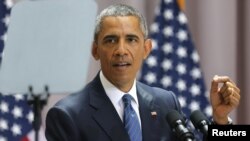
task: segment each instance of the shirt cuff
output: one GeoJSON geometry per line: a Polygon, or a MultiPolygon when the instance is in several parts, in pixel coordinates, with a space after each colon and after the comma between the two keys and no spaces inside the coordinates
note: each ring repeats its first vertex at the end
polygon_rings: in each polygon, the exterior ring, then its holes
{"type": "MultiPolygon", "coordinates": [[[[233,121],[229,116],[228,119],[228,123],[224,125],[233,125],[233,121]]],[[[217,123],[216,123],[212,118],[211,123],[213,125],[222,125],[217,123]]]]}

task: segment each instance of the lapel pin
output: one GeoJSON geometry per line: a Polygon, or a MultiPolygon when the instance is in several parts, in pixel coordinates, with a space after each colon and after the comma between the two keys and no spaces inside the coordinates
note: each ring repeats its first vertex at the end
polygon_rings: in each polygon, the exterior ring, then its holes
{"type": "Polygon", "coordinates": [[[152,111],[151,114],[152,118],[155,119],[156,119],[157,115],[157,112],[156,111],[152,111]]]}

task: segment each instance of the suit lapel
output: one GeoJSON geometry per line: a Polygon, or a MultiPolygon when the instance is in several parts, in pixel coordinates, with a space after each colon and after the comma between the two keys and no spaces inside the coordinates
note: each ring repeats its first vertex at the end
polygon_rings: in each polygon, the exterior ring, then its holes
{"type": "Polygon", "coordinates": [[[90,93],[90,104],[94,109],[95,107],[96,111],[93,115],[94,120],[95,120],[106,133],[111,139],[113,141],[128,141],[129,139],[128,135],[124,128],[123,124],[112,103],[108,97],[105,93],[104,89],[101,84],[99,77],[99,75],[97,75],[92,86],[94,87],[90,93]]]}
{"type": "MultiPolygon", "coordinates": [[[[110,138],[113,141],[128,141],[129,137],[118,114],[117,113],[112,103],[106,94],[102,85],[99,78],[99,75],[97,75],[93,82],[91,90],[90,95],[90,104],[95,110],[94,114],[92,116],[94,119],[98,124],[110,138]]],[[[137,91],[139,104],[139,108],[141,120],[142,130],[143,141],[154,141],[159,140],[160,135],[159,131],[160,132],[159,128],[161,123],[160,120],[160,111],[158,107],[154,102],[154,99],[152,95],[153,93],[150,88],[149,90],[144,88],[140,83],[137,83],[137,91]]]]}
{"type": "Polygon", "coordinates": [[[139,103],[140,107],[139,106],[141,120],[142,130],[143,141],[153,141],[158,140],[158,139],[160,135],[158,132],[159,124],[159,117],[160,111],[156,104],[155,106],[153,95],[152,97],[152,92],[148,90],[145,90],[138,82],[137,84],[137,90],[139,103]]]}

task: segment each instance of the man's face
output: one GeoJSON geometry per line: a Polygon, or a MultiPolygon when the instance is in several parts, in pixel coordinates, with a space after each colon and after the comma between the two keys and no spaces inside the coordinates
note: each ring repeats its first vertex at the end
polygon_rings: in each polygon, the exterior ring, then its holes
{"type": "Polygon", "coordinates": [[[133,82],[136,77],[136,75],[141,66],[142,62],[148,55],[151,49],[151,42],[149,39],[145,40],[142,30],[141,30],[138,18],[131,16],[123,16],[113,17],[105,17],[103,21],[101,29],[95,43],[93,43],[92,53],[95,59],[99,60],[100,58],[101,68],[105,77],[114,85],[124,92],[129,91],[132,86],[133,82]]]}

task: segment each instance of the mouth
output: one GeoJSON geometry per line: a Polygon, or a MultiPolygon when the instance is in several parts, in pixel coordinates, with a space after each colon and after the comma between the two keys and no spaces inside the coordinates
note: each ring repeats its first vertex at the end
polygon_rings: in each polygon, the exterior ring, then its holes
{"type": "Polygon", "coordinates": [[[114,67],[120,68],[127,67],[131,66],[131,63],[127,62],[116,62],[118,63],[114,63],[113,66],[114,67]]]}

